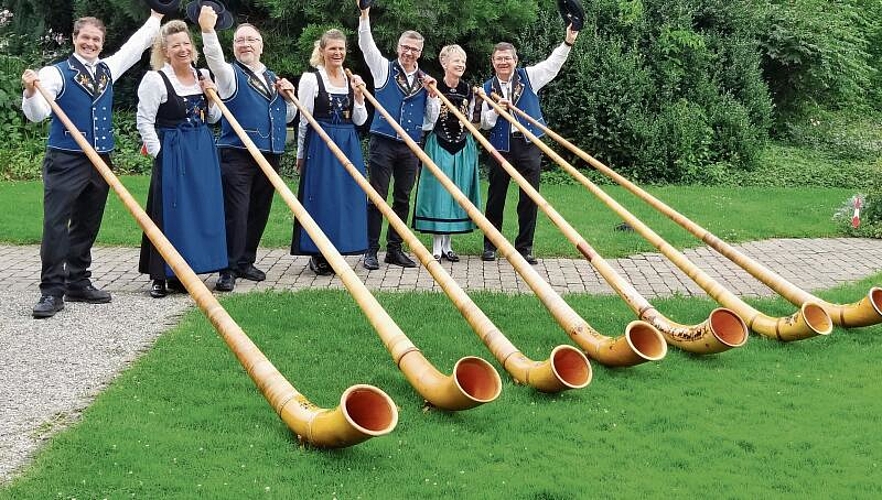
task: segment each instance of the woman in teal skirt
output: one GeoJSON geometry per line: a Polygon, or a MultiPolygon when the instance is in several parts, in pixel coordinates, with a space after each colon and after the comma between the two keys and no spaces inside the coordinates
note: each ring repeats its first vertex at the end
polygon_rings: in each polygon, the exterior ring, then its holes
{"type": "MultiPolygon", "coordinates": [[[[426,122],[431,125],[431,131],[426,139],[425,150],[445,175],[453,181],[475,206],[481,206],[477,150],[474,139],[461,121],[439,100],[431,100],[426,122]]],[[[463,208],[458,205],[451,194],[447,192],[430,170],[424,166],[420,172],[417,188],[413,222],[413,227],[420,232],[433,234],[433,255],[436,260],[445,259],[452,262],[460,261],[459,257],[452,249],[451,234],[472,232],[476,227],[463,208]]],[[[461,80],[466,66],[466,54],[459,45],[447,45],[440,51],[439,58],[446,75],[437,83],[437,89],[465,116],[472,117],[474,109],[474,97],[471,86],[461,80]]]]}

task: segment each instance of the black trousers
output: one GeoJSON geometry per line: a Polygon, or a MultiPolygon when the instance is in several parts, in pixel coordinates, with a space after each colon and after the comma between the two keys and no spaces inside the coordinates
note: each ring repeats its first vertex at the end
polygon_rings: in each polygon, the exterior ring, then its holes
{"type": "MultiPolygon", "coordinates": [[[[373,134],[370,141],[368,171],[370,184],[383,199],[387,199],[390,182],[394,177],[392,209],[406,224],[408,220],[410,196],[414,185],[419,165],[419,159],[404,142],[373,134]]],[[[383,216],[379,209],[369,200],[368,207],[368,253],[376,253],[379,249],[379,241],[383,216]]],[[[387,232],[387,250],[401,249],[402,237],[390,226],[387,232]]]]}
{"type": "MultiPolygon", "coordinates": [[[[48,149],[44,157],[42,169],[44,189],[43,209],[44,213],[43,230],[40,255],[42,260],[40,291],[45,295],[63,296],[65,290],[82,288],[91,284],[91,250],[98,233],[109,191],[109,187],[84,153],[48,149]]],[[[110,166],[109,154],[101,154],[102,159],[110,166]]]]}
{"type": "MultiPolygon", "coordinates": [[[[538,190],[540,182],[541,160],[541,152],[535,144],[526,142],[523,138],[511,137],[510,150],[501,154],[528,181],[530,185],[538,190]]],[[[498,230],[502,231],[504,209],[510,176],[495,159],[490,165],[488,176],[489,180],[488,193],[485,216],[498,230]]],[[[517,207],[519,230],[514,243],[515,248],[521,253],[532,253],[537,214],[537,206],[522,189],[519,189],[519,199],[517,207]]],[[[489,239],[484,236],[484,250],[495,250],[495,247],[489,239]]]]}
{"type": "MultiPolygon", "coordinates": [[[[220,158],[225,214],[225,224],[229,265],[231,270],[244,269],[256,262],[256,252],[269,218],[274,192],[274,187],[247,150],[232,148],[220,148],[220,158]]],[[[274,170],[278,172],[281,155],[268,153],[263,154],[274,170]]]]}

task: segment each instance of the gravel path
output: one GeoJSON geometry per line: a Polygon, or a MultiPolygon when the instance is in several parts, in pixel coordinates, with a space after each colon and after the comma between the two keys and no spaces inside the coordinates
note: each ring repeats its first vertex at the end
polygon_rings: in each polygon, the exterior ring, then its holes
{"type": "Polygon", "coordinates": [[[159,301],[142,294],[114,294],[113,303],[101,305],[67,303],[64,311],[51,319],[38,321],[31,318],[30,310],[38,297],[36,293],[2,292],[0,296],[0,374],[0,483],[9,480],[30,458],[42,443],[52,435],[77,420],[82,410],[130,363],[149,348],[160,333],[174,324],[192,301],[186,296],[171,296],[159,301]]]}

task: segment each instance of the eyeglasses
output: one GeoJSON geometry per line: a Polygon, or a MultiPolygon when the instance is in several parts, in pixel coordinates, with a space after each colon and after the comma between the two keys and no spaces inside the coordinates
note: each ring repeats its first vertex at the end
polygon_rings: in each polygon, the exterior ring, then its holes
{"type": "Polygon", "coordinates": [[[493,62],[507,62],[512,61],[515,59],[511,56],[497,56],[493,57],[493,62]]]}
{"type": "Polygon", "coordinates": [[[417,54],[421,53],[422,49],[421,48],[417,48],[410,46],[399,44],[399,46],[403,53],[407,53],[410,52],[416,54],[417,54]]]}
{"type": "Polygon", "coordinates": [[[237,44],[255,44],[262,41],[262,39],[257,37],[242,37],[232,40],[237,44]]]}

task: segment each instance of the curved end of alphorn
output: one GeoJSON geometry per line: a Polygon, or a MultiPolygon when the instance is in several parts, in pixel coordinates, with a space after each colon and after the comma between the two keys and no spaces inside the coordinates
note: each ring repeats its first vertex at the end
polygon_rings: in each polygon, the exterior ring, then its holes
{"type": "Polygon", "coordinates": [[[749,337],[749,330],[744,321],[732,310],[725,308],[717,308],[711,312],[707,320],[697,325],[686,325],[672,324],[656,325],[663,334],[669,344],[688,352],[699,355],[720,353],[733,348],[744,346],[749,337]]]}
{"type": "Polygon", "coordinates": [[[513,366],[513,371],[518,372],[517,380],[543,393],[556,393],[568,390],[583,388],[590,384],[593,374],[589,360],[579,349],[568,345],[561,345],[554,348],[548,359],[543,361],[532,361],[521,355],[522,363],[526,365],[521,367],[513,366]]]}
{"type": "Polygon", "coordinates": [[[820,304],[813,302],[805,302],[800,306],[800,310],[788,317],[775,318],[773,329],[768,328],[758,321],[752,328],[762,335],[784,341],[793,341],[828,335],[832,332],[833,321],[828,313],[820,304]]]}
{"type": "Polygon", "coordinates": [[[878,287],[873,287],[863,299],[858,302],[850,304],[832,304],[824,303],[823,305],[832,318],[834,323],[838,326],[849,328],[856,328],[876,325],[882,322],[882,288],[878,287]]]}
{"type": "Polygon", "coordinates": [[[606,337],[597,350],[593,349],[586,354],[606,366],[615,367],[628,367],[650,361],[657,361],[663,359],[667,352],[667,344],[662,334],[653,325],[641,320],[635,320],[627,325],[624,335],[618,338],[606,337]]]}
{"type": "Polygon", "coordinates": [[[480,405],[494,401],[501,394],[502,386],[501,378],[495,368],[487,361],[479,357],[468,356],[459,360],[454,366],[452,378],[462,396],[459,408],[455,402],[452,407],[443,409],[456,410],[461,410],[473,408],[480,405]]]}
{"type": "Polygon", "coordinates": [[[342,448],[355,445],[372,438],[388,434],[396,427],[398,420],[398,410],[393,400],[383,391],[371,385],[359,384],[348,388],[341,396],[340,405],[334,409],[321,409],[300,398],[293,398],[287,402],[279,412],[281,418],[302,442],[320,448],[342,448]]]}
{"type": "Polygon", "coordinates": [[[658,361],[664,358],[667,353],[667,345],[662,334],[653,325],[641,320],[635,320],[628,324],[625,331],[625,337],[633,353],[642,358],[636,364],[648,361],[658,361]]]}

